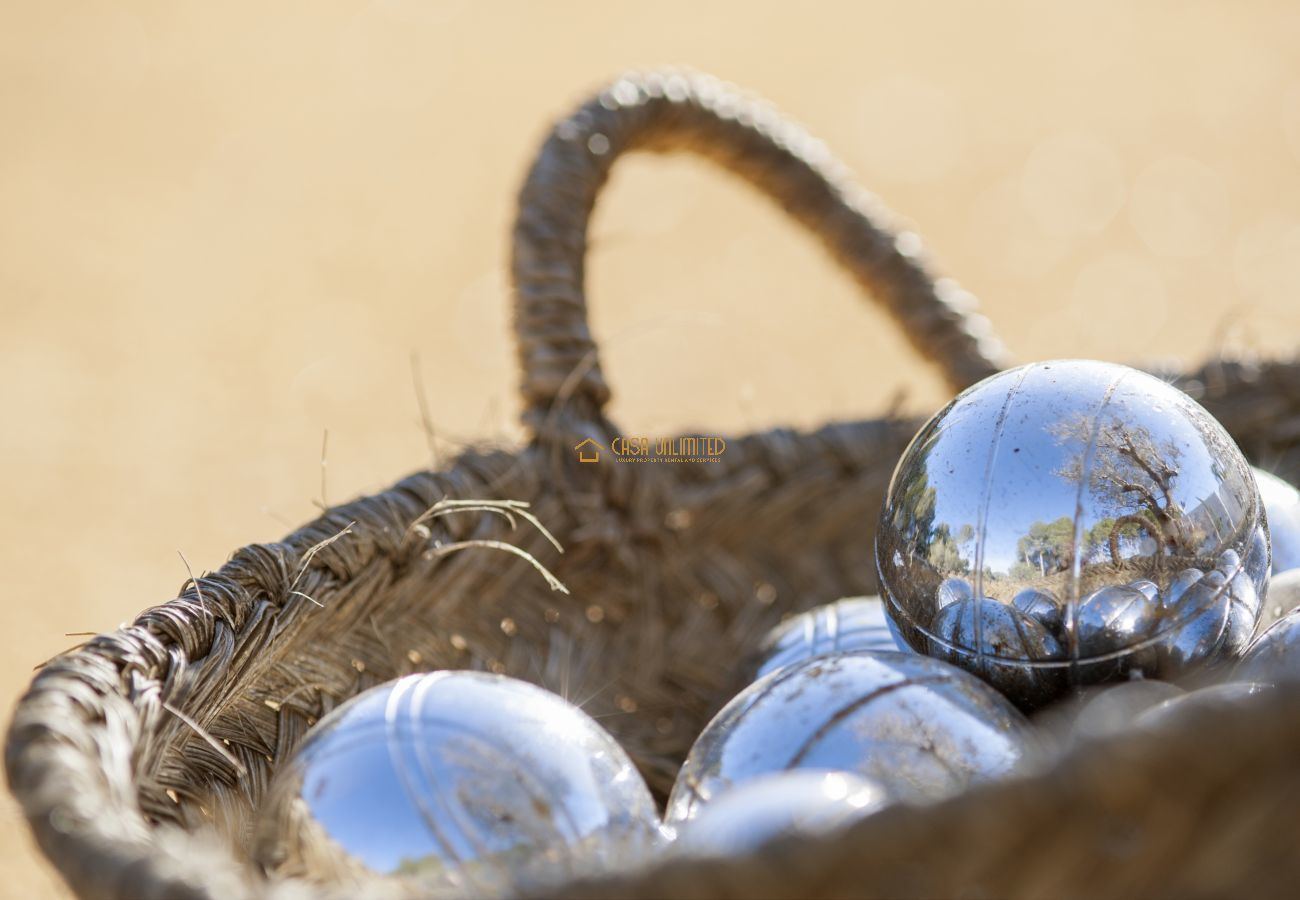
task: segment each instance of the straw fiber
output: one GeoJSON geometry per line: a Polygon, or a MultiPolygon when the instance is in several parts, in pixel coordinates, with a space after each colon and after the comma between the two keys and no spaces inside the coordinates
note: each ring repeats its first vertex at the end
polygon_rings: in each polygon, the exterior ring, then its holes
{"type": "MultiPolygon", "coordinates": [[[[870,548],[884,489],[916,422],[890,419],[831,424],[807,434],[783,429],[731,438],[716,463],[634,464],[604,453],[596,464],[580,462],[573,446],[589,436],[605,449],[619,433],[603,412],[609,393],[587,323],[583,273],[588,218],[611,166],[626,151],[690,150],[711,158],[767,194],[815,234],[958,390],[1007,363],[964,291],[927,271],[915,235],[897,232],[874,198],[854,185],[820,144],[765,106],[708,77],[673,73],[624,77],[555,126],[522,188],[514,242],[515,324],[530,443],[513,452],[468,451],[443,472],[416,472],[384,492],[331,510],[280,542],[242,547],[220,570],[184,585],[180,596],[52,661],[40,671],[15,716],[5,752],[9,780],[45,853],[83,897],[321,897],[328,888],[269,880],[248,861],[250,822],[272,772],[318,718],[359,691],[400,674],[438,668],[485,668],[529,679],[581,703],[622,741],[661,797],[694,737],[734,689],[732,663],[784,614],[875,588],[870,548]],[[463,510],[416,521],[446,498],[521,501],[560,539],[562,555],[535,530],[488,511],[463,510]],[[508,541],[530,552],[568,587],[554,591],[528,562],[495,549],[449,547],[467,540],[508,541]]],[[[768,852],[705,865],[679,861],[565,889],[571,897],[951,896],[1199,896],[1282,893],[1300,878],[1294,811],[1300,807],[1300,695],[1283,691],[1240,709],[1213,711],[1169,731],[1126,736],[1031,780],[987,787],[934,807],[890,810],[835,838],[785,842],[768,852]]],[[[1174,377],[1222,420],[1251,458],[1293,478],[1300,474],[1300,367],[1295,362],[1215,363],[1174,377]]]]}

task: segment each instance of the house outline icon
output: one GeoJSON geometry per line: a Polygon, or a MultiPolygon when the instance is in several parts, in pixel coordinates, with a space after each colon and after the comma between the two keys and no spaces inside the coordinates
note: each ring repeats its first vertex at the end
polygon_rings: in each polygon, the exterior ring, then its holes
{"type": "Polygon", "coordinates": [[[577,444],[574,448],[578,453],[579,462],[584,463],[598,463],[600,445],[594,439],[588,438],[577,444]],[[584,450],[588,445],[590,445],[590,449],[584,450]]]}

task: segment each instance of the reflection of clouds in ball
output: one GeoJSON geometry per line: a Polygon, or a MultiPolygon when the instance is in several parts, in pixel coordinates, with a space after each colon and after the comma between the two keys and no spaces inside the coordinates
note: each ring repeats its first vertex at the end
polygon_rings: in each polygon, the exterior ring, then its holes
{"type": "Polygon", "coordinates": [[[905,183],[925,182],[945,175],[954,167],[963,149],[964,129],[958,104],[952,93],[934,84],[906,76],[894,76],[874,82],[864,93],[858,110],[864,136],[855,153],[861,161],[856,167],[865,173],[868,181],[883,180],[905,183]]]}
{"type": "Polygon", "coordinates": [[[1068,241],[1041,228],[1022,200],[1020,180],[1010,176],[995,183],[977,198],[969,218],[968,237],[978,247],[981,258],[989,268],[1002,277],[1022,281],[1032,281],[1045,275],[1062,259],[1068,248],[1068,241]]]}
{"type": "Polygon", "coordinates": [[[1300,221],[1279,215],[1273,215],[1259,221],[1242,231],[1237,237],[1233,258],[1235,276],[1238,287],[1248,300],[1265,300],[1276,297],[1294,297],[1300,294],[1300,221]]]}
{"type": "Polygon", "coordinates": [[[1223,178],[1218,171],[1194,159],[1171,156],[1157,161],[1142,171],[1135,181],[1130,201],[1129,215],[1132,225],[1148,248],[1159,254],[1177,257],[1197,256],[1215,249],[1226,227],[1229,205],[1223,178]]]}
{"type": "Polygon", "coordinates": [[[1124,205],[1126,190],[1123,164],[1110,147],[1092,135],[1067,133],[1057,135],[1038,144],[1030,155],[1021,178],[1021,195],[1025,207],[1041,227],[1056,235],[1074,237],[1096,234],[1107,226],[1124,205]]]}

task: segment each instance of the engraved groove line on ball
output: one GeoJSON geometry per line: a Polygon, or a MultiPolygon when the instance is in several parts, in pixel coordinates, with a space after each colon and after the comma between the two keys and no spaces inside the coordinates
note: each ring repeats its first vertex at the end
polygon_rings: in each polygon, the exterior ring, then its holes
{"type": "Polygon", "coordinates": [[[1084,451],[1076,493],[1073,527],[1073,545],[1071,557],[1071,575],[1067,600],[1069,626],[1066,630],[1072,674],[1077,678],[1076,666],[1079,660],[1078,618],[1081,588],[1085,492],[1091,479],[1104,413],[1119,386],[1127,376],[1127,372],[1121,372],[1110,382],[1098,406],[1089,429],[1089,439],[1084,451]]]}
{"type": "Polygon", "coordinates": [[[863,707],[880,698],[903,688],[933,684],[946,684],[952,679],[947,676],[923,676],[916,678],[908,678],[880,687],[842,707],[830,717],[811,735],[803,743],[787,765],[787,769],[797,767],[815,747],[831,730],[863,707]]]}
{"type": "MultiPolygon", "coordinates": [[[[991,501],[993,474],[1009,411],[1013,401],[1021,389],[1030,371],[1028,367],[1021,371],[1004,399],[994,426],[993,436],[986,462],[979,507],[975,554],[974,594],[977,603],[983,602],[983,586],[984,550],[987,537],[987,522],[991,501]]],[[[985,670],[982,623],[978,615],[974,621],[975,629],[976,659],[980,672],[985,670]]]]}
{"type": "MultiPolygon", "coordinates": [[[[412,687],[412,677],[398,680],[390,693],[385,706],[385,720],[386,742],[391,764],[407,796],[411,800],[426,828],[437,845],[441,847],[447,859],[459,865],[461,860],[449,838],[442,830],[435,815],[426,802],[426,796],[415,784],[399,749],[400,728],[398,722],[402,700],[412,687]]],[[[458,881],[461,877],[458,865],[451,872],[453,882],[458,881]]]]}
{"type": "Polygon", "coordinates": [[[826,628],[830,644],[831,651],[838,651],[840,648],[841,626],[839,615],[839,603],[834,603],[828,609],[826,619],[826,628]]]}
{"type": "MultiPolygon", "coordinates": [[[[814,665],[820,667],[829,663],[834,665],[835,659],[819,661],[809,661],[810,665],[796,664],[773,672],[759,682],[765,681],[762,690],[747,698],[743,705],[732,709],[730,702],[719,715],[726,713],[732,721],[739,721],[752,709],[771,695],[784,683],[805,673],[814,665]]],[[[701,769],[710,769],[716,766],[723,749],[719,746],[714,746],[706,759],[701,761],[701,769]]],[[[709,800],[698,788],[698,783],[694,780],[694,776],[688,774],[684,781],[694,798],[701,802],[709,800]]],[[[745,697],[745,692],[738,696],[745,697]]]]}
{"type": "MultiPolygon", "coordinates": [[[[547,806],[560,821],[552,823],[558,826],[568,826],[568,839],[577,840],[583,836],[571,809],[565,804],[553,805],[548,802],[546,786],[534,773],[526,758],[512,752],[513,748],[508,747],[502,748],[493,738],[478,730],[467,728],[464,722],[439,716],[421,716],[421,725],[437,726],[449,731],[458,732],[461,738],[477,741],[484,756],[496,755],[502,760],[501,769],[513,773],[521,779],[518,783],[527,793],[530,800],[547,806]]],[[[485,844],[475,847],[480,854],[492,852],[485,844]]],[[[461,826],[473,842],[470,829],[461,826]]],[[[464,813],[464,808],[457,804],[456,809],[464,813]]],[[[427,747],[430,742],[422,742],[427,747]]],[[[556,828],[562,832],[564,828],[556,828]]]]}
{"type": "MultiPolygon", "coordinates": [[[[435,685],[437,681],[421,679],[406,702],[407,718],[414,739],[413,754],[415,763],[428,788],[427,796],[435,798],[453,824],[470,845],[475,858],[481,858],[488,854],[488,849],[463,806],[455,801],[454,792],[445,790],[435,766],[431,765],[431,741],[426,730],[429,725],[443,725],[441,721],[428,719],[422,713],[426,696],[435,685]]],[[[467,872],[467,880],[473,885],[474,877],[467,872]]]]}
{"type": "MultiPolygon", "coordinates": [[[[414,763],[427,788],[423,795],[432,798],[441,808],[448,820],[470,845],[475,858],[483,858],[488,851],[462,806],[456,802],[452,792],[444,790],[438,774],[430,764],[431,742],[425,728],[431,725],[443,725],[441,721],[431,721],[422,715],[426,694],[437,684],[437,679],[419,679],[405,699],[406,717],[412,738],[414,763]]],[[[472,869],[464,871],[462,876],[471,887],[477,888],[478,884],[472,869]]],[[[453,855],[458,869],[463,869],[465,860],[458,855],[453,855]]]]}

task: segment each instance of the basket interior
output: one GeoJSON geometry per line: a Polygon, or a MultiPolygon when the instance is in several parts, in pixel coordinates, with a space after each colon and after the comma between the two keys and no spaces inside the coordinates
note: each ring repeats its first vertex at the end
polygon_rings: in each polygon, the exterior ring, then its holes
{"type": "MultiPolygon", "coordinates": [[[[18,709],[9,735],[8,774],[44,849],[78,892],[99,896],[262,896],[298,887],[265,882],[248,858],[257,805],[274,770],[321,715],[365,688],[401,674],[439,668],[488,668],[538,683],[582,705],[621,740],[661,798],[699,729],[736,689],[737,664],[765,630],[787,613],[875,588],[870,550],[889,474],[917,423],[885,420],[831,425],[808,434],[779,430],[734,439],[718,463],[695,465],[579,464],[563,444],[534,444],[518,452],[468,452],[441,473],[418,473],[378,495],[336,508],[279,543],[245,547],[217,572],[186,585],[181,597],[47,665],[18,709]],[[537,532],[483,512],[458,512],[412,528],[418,518],[444,497],[524,500],[566,548],[561,556],[537,532]],[[469,539],[505,540],[527,550],[564,582],[569,593],[554,591],[524,559],[482,547],[445,552],[469,539]]],[[[1174,741],[1141,736],[1024,785],[991,786],[931,810],[887,811],[840,840],[800,851],[840,867],[826,882],[830,895],[862,880],[865,865],[883,896],[918,877],[930,896],[953,885],[1001,885],[1001,895],[1043,896],[1043,886],[1068,887],[1066,867],[1025,871],[1015,848],[1046,836],[1098,884],[1091,857],[1104,850],[1113,820],[1134,821],[1185,843],[1105,870],[1111,886],[1198,883],[1182,867],[1194,846],[1214,851],[1215,877],[1239,887],[1253,878],[1286,879],[1277,810],[1295,808],[1294,748],[1300,746],[1293,691],[1234,722],[1200,722],[1174,741]],[[935,828],[952,838],[923,870],[904,859],[930,859],[935,828]],[[1199,828],[1205,803],[1222,813],[1224,828],[1199,828]],[[990,854],[985,834],[1001,829],[1006,853],[990,854]]],[[[1255,461],[1292,480],[1300,470],[1300,366],[1281,362],[1260,367],[1216,363],[1184,379],[1255,461]]],[[[625,897],[663,896],[671,885],[702,896],[734,896],[740,884],[802,888],[816,881],[803,863],[772,870],[766,853],[674,877],[671,866],[620,876],[625,897]]],[[[612,882],[572,896],[611,896],[612,882]]]]}
{"type": "Polygon", "coordinates": [[[258,801],[273,771],[320,716],[361,690],[406,673],[443,668],[486,669],[535,682],[577,703],[620,739],[662,801],[689,746],[710,717],[737,690],[737,664],[781,616],[847,595],[875,590],[871,543],[888,473],[878,460],[896,457],[911,432],[910,423],[864,422],[829,426],[813,433],[775,431],[734,440],[718,464],[575,466],[535,447],[516,455],[467,453],[447,473],[414,475],[386,493],[341,507],[287,540],[291,546],[314,546],[349,527],[350,531],[317,551],[302,577],[284,567],[280,546],[244,548],[216,578],[198,580],[209,601],[220,589],[221,574],[238,572],[254,608],[239,633],[216,635],[211,652],[189,660],[170,701],[223,746],[220,751],[177,717],[160,718],[151,761],[137,771],[141,804],[151,822],[218,831],[247,860],[258,801]],[[525,525],[515,530],[500,516],[466,510],[411,529],[416,517],[442,497],[523,499],[565,546],[562,556],[525,525]],[[441,556],[437,547],[472,539],[509,541],[532,552],[570,591],[555,591],[526,561],[480,546],[441,556]]]}

